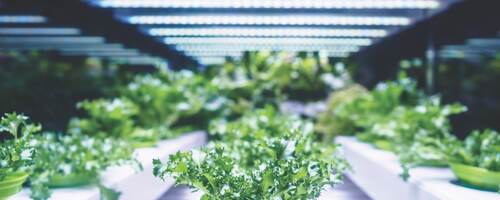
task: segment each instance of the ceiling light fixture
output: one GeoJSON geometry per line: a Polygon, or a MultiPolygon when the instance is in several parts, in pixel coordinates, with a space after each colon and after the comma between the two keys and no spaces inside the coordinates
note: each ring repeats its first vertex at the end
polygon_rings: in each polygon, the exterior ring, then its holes
{"type": "Polygon", "coordinates": [[[149,30],[149,33],[154,36],[219,36],[242,37],[383,37],[388,34],[386,30],[382,29],[337,29],[315,28],[249,28],[244,27],[240,28],[153,28],[149,30]]]}
{"type": "Polygon", "coordinates": [[[155,16],[145,15],[143,16],[129,16],[128,21],[133,24],[167,24],[190,25],[347,25],[370,26],[374,25],[383,26],[400,26],[409,25],[412,21],[407,17],[381,16],[351,16],[329,15],[163,15],[155,16]]]}
{"type": "Polygon", "coordinates": [[[100,1],[96,1],[96,4],[102,7],[133,8],[253,8],[292,9],[434,9],[439,7],[440,3],[436,0],[361,0],[277,0],[102,0],[100,1]]]}

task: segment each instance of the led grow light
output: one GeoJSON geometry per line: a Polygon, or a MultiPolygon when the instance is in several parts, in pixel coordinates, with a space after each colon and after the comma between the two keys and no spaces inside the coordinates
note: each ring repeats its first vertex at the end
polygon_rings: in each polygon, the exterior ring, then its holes
{"type": "Polygon", "coordinates": [[[387,35],[387,31],[383,29],[336,29],[314,28],[153,28],[149,30],[149,34],[156,36],[225,36],[248,37],[383,37],[387,35]]]}
{"type": "Polygon", "coordinates": [[[162,15],[160,16],[132,16],[128,18],[128,21],[133,24],[168,24],[191,25],[358,25],[365,26],[372,25],[395,26],[400,26],[409,25],[411,21],[408,17],[370,16],[348,16],[326,15],[162,15]]]}
{"type": "Polygon", "coordinates": [[[433,9],[439,7],[440,3],[436,0],[353,0],[103,0],[96,3],[102,7],[138,8],[260,8],[293,9],[433,9]]]}
{"type": "Polygon", "coordinates": [[[228,44],[230,45],[218,44],[199,45],[197,44],[184,44],[180,45],[176,45],[176,49],[182,51],[196,51],[194,50],[203,51],[256,51],[264,49],[268,50],[281,51],[289,51],[293,52],[298,51],[327,51],[343,51],[354,52],[359,51],[360,48],[358,46],[348,45],[306,45],[308,44],[300,45],[289,45],[285,44],[277,45],[262,44],[240,45],[228,44]]]}
{"type": "Polygon", "coordinates": [[[100,37],[76,37],[72,36],[52,37],[46,36],[48,37],[21,37],[11,36],[8,36],[4,37],[0,37],[0,44],[12,44],[33,43],[39,43],[43,44],[50,43],[63,43],[84,44],[88,44],[103,43],[105,42],[104,38],[100,37]]]}
{"type": "Polygon", "coordinates": [[[37,16],[21,15],[0,15],[0,23],[44,23],[47,21],[45,17],[41,16],[37,16]]]}
{"type": "Polygon", "coordinates": [[[84,44],[52,43],[43,44],[37,43],[28,43],[16,44],[18,43],[5,44],[1,44],[0,48],[4,49],[17,50],[35,49],[44,50],[62,50],[69,49],[96,51],[104,51],[119,50],[123,49],[123,46],[119,44],[84,44]]]}
{"type": "Polygon", "coordinates": [[[110,53],[125,53],[132,54],[136,55],[141,53],[137,50],[133,49],[60,49],[61,52],[68,53],[76,53],[74,54],[83,53],[103,53],[101,54],[110,53]]]}
{"type": "Polygon", "coordinates": [[[189,56],[199,57],[208,56],[226,56],[237,57],[242,55],[244,53],[242,52],[238,52],[234,51],[230,52],[224,51],[186,51],[185,54],[189,56]]]}
{"type": "Polygon", "coordinates": [[[79,29],[73,28],[0,28],[0,35],[79,35],[80,33],[79,29]]]}
{"type": "Polygon", "coordinates": [[[249,44],[279,45],[299,45],[303,44],[312,45],[348,45],[365,46],[371,44],[371,39],[363,38],[334,38],[330,39],[324,38],[259,38],[237,37],[211,37],[207,38],[193,37],[168,37],[163,40],[167,44],[242,44],[240,45],[249,44]]]}
{"type": "Polygon", "coordinates": [[[143,55],[137,52],[63,52],[60,54],[68,56],[80,56],[80,55],[96,57],[104,57],[123,56],[143,56],[143,55]]]}

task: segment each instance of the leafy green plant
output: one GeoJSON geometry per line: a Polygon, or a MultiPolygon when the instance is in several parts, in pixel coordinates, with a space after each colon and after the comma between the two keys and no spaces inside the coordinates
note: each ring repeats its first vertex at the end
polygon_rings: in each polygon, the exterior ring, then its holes
{"type": "Polygon", "coordinates": [[[492,171],[496,172],[500,172],[500,134],[492,129],[487,129],[483,131],[476,130],[472,132],[463,142],[458,140],[453,142],[448,145],[447,152],[447,157],[449,162],[456,163],[483,168],[492,171]]]}
{"type": "Polygon", "coordinates": [[[363,87],[359,85],[354,85],[332,92],[327,102],[327,107],[326,111],[320,114],[318,118],[318,121],[315,125],[315,130],[320,133],[321,133],[323,137],[323,141],[328,142],[332,142],[333,138],[337,135],[352,135],[356,133],[357,129],[354,121],[350,120],[346,117],[342,117],[336,114],[342,105],[347,102],[351,102],[358,98],[362,98],[363,95],[368,95],[368,91],[363,87]]]}
{"type": "Polygon", "coordinates": [[[459,104],[441,105],[439,97],[432,97],[420,103],[416,106],[399,106],[392,112],[385,117],[381,119],[363,133],[363,137],[368,138],[372,141],[383,140],[387,141],[393,145],[403,167],[403,173],[402,175],[405,179],[409,177],[408,170],[413,167],[422,165],[431,166],[446,166],[446,156],[443,150],[447,143],[455,138],[451,133],[451,126],[449,120],[449,116],[463,112],[467,109],[459,104]]]}
{"type": "Polygon", "coordinates": [[[111,100],[101,99],[90,101],[86,101],[80,102],[77,106],[87,112],[88,116],[87,118],[79,119],[78,118],[72,119],[69,125],[69,133],[79,134],[81,133],[91,135],[105,136],[129,138],[134,128],[134,122],[132,117],[138,114],[139,110],[133,103],[126,99],[116,98],[111,100]]]}
{"type": "Polygon", "coordinates": [[[242,98],[250,101],[257,107],[261,107],[268,104],[276,104],[288,98],[291,99],[304,101],[317,100],[325,97],[327,93],[333,89],[336,89],[351,81],[347,70],[340,66],[335,68],[329,65],[327,61],[320,59],[316,56],[303,54],[296,54],[281,52],[260,51],[262,52],[250,52],[239,62],[227,62],[222,66],[217,69],[216,75],[213,80],[230,99],[235,100],[242,98]]]}
{"type": "Polygon", "coordinates": [[[250,113],[235,121],[211,128],[212,134],[217,135],[219,140],[210,144],[206,147],[188,152],[180,152],[171,156],[167,164],[163,164],[158,160],[154,161],[154,174],[162,178],[173,176],[178,184],[186,184],[204,193],[203,199],[316,199],[325,185],[340,183],[343,171],[348,167],[344,160],[338,157],[334,146],[325,146],[316,143],[315,136],[312,132],[312,124],[300,120],[281,116],[270,106],[255,113],[250,113]]]}
{"type": "Polygon", "coordinates": [[[90,183],[99,181],[100,172],[111,166],[130,164],[140,169],[140,164],[132,156],[133,150],[127,142],[116,138],[101,138],[80,134],[72,134],[64,135],[52,133],[47,133],[34,137],[30,143],[34,144],[37,154],[33,172],[30,178],[31,188],[31,197],[34,199],[48,199],[50,196],[49,186],[52,185],[56,176],[64,178],[72,178],[69,176],[82,176],[78,179],[85,177],[91,178],[90,183]]]}
{"type": "Polygon", "coordinates": [[[137,76],[134,81],[121,90],[122,96],[137,106],[140,111],[134,118],[138,126],[147,129],[156,129],[163,138],[167,138],[174,137],[173,133],[178,132],[171,129],[180,129],[184,130],[188,127],[204,129],[207,125],[209,119],[223,110],[222,104],[226,101],[218,93],[217,88],[212,85],[204,77],[185,71],[164,73],[156,75],[151,75],[137,76]],[[199,121],[197,127],[193,127],[192,121],[199,121]]]}
{"type": "Polygon", "coordinates": [[[35,150],[30,140],[34,133],[39,132],[42,126],[28,123],[28,116],[12,113],[7,113],[0,119],[0,133],[6,133],[10,139],[4,139],[0,144],[0,180],[3,180],[9,173],[20,172],[28,173],[31,172],[34,163],[35,155],[35,150]]]}
{"type": "Polygon", "coordinates": [[[220,120],[216,120],[212,122],[209,128],[209,133],[217,139],[224,141],[230,141],[250,137],[263,139],[269,137],[279,137],[284,134],[292,128],[306,128],[310,129],[311,123],[304,123],[301,119],[296,116],[289,116],[283,115],[275,108],[271,106],[267,106],[267,107],[249,112],[247,112],[241,117],[234,121],[220,120]]]}
{"type": "Polygon", "coordinates": [[[143,76],[137,76],[133,82],[129,83],[125,89],[122,89],[121,94],[136,105],[141,112],[137,117],[138,125],[148,128],[152,128],[158,126],[170,126],[177,118],[178,113],[175,112],[175,108],[179,102],[184,101],[183,92],[171,87],[152,75],[145,75],[143,76]]]}
{"type": "Polygon", "coordinates": [[[346,130],[338,130],[343,134],[349,134],[349,131],[356,130],[356,135],[364,141],[373,142],[374,138],[370,137],[370,135],[358,134],[372,128],[378,122],[386,121],[397,107],[404,105],[410,106],[415,105],[418,100],[422,98],[421,93],[416,88],[416,82],[408,78],[404,72],[401,72],[397,81],[390,81],[378,84],[375,89],[368,94],[360,95],[352,99],[339,104],[336,107],[332,114],[335,120],[331,123],[347,124],[346,130]]]}

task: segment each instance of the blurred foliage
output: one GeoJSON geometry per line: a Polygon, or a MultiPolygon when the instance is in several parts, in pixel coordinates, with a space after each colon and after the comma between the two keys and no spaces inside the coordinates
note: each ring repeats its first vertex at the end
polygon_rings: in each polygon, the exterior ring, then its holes
{"type": "Polygon", "coordinates": [[[314,101],[323,99],[332,90],[342,87],[351,81],[349,73],[343,66],[333,67],[325,60],[316,55],[300,53],[296,54],[281,52],[260,51],[262,52],[247,52],[241,61],[228,61],[217,69],[208,69],[206,73],[214,77],[213,81],[226,92],[228,97],[232,99],[245,99],[255,103],[258,106],[269,104],[276,104],[285,99],[289,99],[303,101],[314,101]]]}
{"type": "Polygon", "coordinates": [[[345,88],[332,92],[329,97],[327,101],[327,110],[319,115],[318,120],[315,126],[315,130],[322,135],[324,142],[331,142],[336,135],[348,135],[356,133],[356,127],[354,122],[344,117],[342,117],[336,114],[340,108],[346,102],[354,101],[355,99],[360,98],[365,95],[369,95],[368,91],[363,86],[359,85],[352,85],[345,88]]]}
{"type": "Polygon", "coordinates": [[[445,102],[459,101],[469,108],[469,112],[453,120],[458,132],[459,137],[465,137],[470,132],[475,129],[484,129],[489,128],[500,129],[500,123],[497,122],[500,117],[500,93],[493,91],[500,91],[500,53],[495,56],[489,56],[483,55],[475,59],[461,58],[451,58],[443,59],[438,69],[437,91],[441,94],[445,102]]]}
{"type": "Polygon", "coordinates": [[[29,115],[36,121],[42,122],[47,129],[56,130],[64,130],[69,118],[79,114],[75,108],[76,103],[85,99],[93,99],[98,97],[109,96],[116,94],[115,86],[122,84],[131,78],[131,74],[118,66],[96,60],[77,58],[65,58],[49,53],[33,52],[18,53],[0,54],[0,92],[3,96],[0,99],[0,113],[5,113],[15,111],[25,113],[29,115]]]}
{"type": "Polygon", "coordinates": [[[500,172],[500,134],[496,131],[489,129],[481,131],[475,130],[463,141],[457,141],[451,145],[450,144],[447,152],[449,161],[454,163],[458,163],[470,166],[474,166],[486,169],[491,171],[500,172]]]}

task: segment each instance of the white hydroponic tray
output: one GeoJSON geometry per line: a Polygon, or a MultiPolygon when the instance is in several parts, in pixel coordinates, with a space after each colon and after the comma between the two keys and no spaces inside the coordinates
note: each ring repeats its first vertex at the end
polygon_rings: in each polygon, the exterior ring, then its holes
{"type": "MultiPolygon", "coordinates": [[[[163,181],[159,178],[153,176],[152,169],[153,169],[152,160],[158,158],[165,161],[169,155],[181,150],[186,150],[203,145],[207,140],[206,133],[201,130],[196,132],[188,133],[175,139],[162,141],[154,148],[138,148],[134,153],[137,159],[143,166],[143,171],[137,172],[130,166],[111,167],[102,174],[102,183],[106,186],[121,192],[120,200],[153,200],[158,198],[172,186],[174,185],[174,181],[170,179],[163,181]]],[[[83,186],[85,187],[54,189],[52,191],[52,195],[50,199],[55,200],[98,200],[100,197],[98,188],[95,186],[83,186]]],[[[21,192],[10,198],[13,200],[29,200],[30,190],[26,188],[21,192]]]]}
{"type": "Polygon", "coordinates": [[[370,145],[359,141],[353,137],[337,137],[336,142],[342,145],[345,156],[353,168],[353,172],[348,172],[349,178],[369,196],[375,200],[477,200],[500,200],[500,194],[495,192],[483,191],[460,186],[449,168],[441,168],[421,167],[410,170],[411,178],[405,183],[399,176],[402,172],[398,159],[393,153],[376,149],[370,145]]]}

